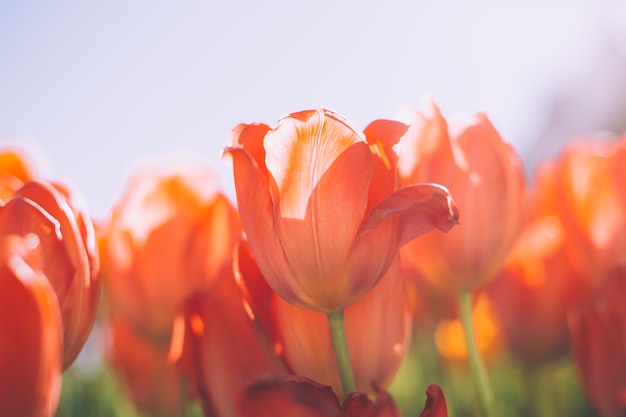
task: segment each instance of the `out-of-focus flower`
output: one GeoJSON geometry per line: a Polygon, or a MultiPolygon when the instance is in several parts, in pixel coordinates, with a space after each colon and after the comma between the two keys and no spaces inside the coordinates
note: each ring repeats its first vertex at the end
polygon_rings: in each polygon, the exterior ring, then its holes
{"type": "Polygon", "coordinates": [[[100,287],[98,277],[99,264],[93,225],[84,207],[74,194],[70,194],[67,187],[43,181],[32,181],[25,184],[10,197],[0,212],[0,237],[12,234],[23,236],[33,234],[37,235],[40,243],[42,262],[42,271],[52,285],[56,293],[62,316],[64,340],[63,345],[63,369],[67,368],[74,360],[82,348],[94,324],[98,305],[100,287]]]}
{"type": "Polygon", "coordinates": [[[571,258],[582,274],[588,277],[594,286],[600,285],[598,280],[617,265],[626,265],[626,188],[624,184],[626,173],[626,135],[618,140],[602,141],[583,140],[572,144],[565,149],[556,161],[556,190],[560,207],[559,214],[568,237],[568,244],[566,248],[571,254],[571,258]]]}
{"type": "MultiPolygon", "coordinates": [[[[256,315],[272,337],[276,352],[286,363],[292,373],[312,379],[323,384],[332,386],[338,395],[345,397],[350,393],[343,393],[327,318],[324,313],[296,307],[283,300],[267,286],[246,242],[241,243],[235,263],[237,277],[245,287],[247,300],[256,315]]],[[[379,283],[361,298],[345,309],[345,324],[348,344],[357,391],[374,394],[376,386],[385,387],[390,383],[405,356],[410,340],[412,322],[403,281],[399,271],[398,256],[379,283]]]]}
{"type": "Polygon", "coordinates": [[[160,343],[168,344],[174,316],[181,302],[195,292],[211,286],[224,268],[230,268],[233,247],[242,230],[237,213],[225,196],[220,192],[212,173],[204,167],[181,166],[168,169],[144,170],[131,180],[122,199],[117,203],[107,224],[103,226],[100,235],[103,277],[110,314],[130,322],[139,333],[160,343]]]}
{"type": "Polygon", "coordinates": [[[50,283],[42,272],[39,238],[33,234],[22,236],[3,234],[0,238],[0,415],[5,416],[36,417],[52,417],[56,410],[60,393],[63,347],[62,322],[56,295],[50,283]]]}
{"type": "Polygon", "coordinates": [[[196,293],[184,303],[176,317],[170,355],[171,360],[175,361],[189,383],[193,395],[200,400],[205,416],[232,417],[236,415],[235,396],[251,379],[264,375],[285,375],[285,367],[275,355],[270,341],[265,334],[249,305],[245,304],[242,295],[231,270],[225,270],[209,290],[196,293]]]}
{"type": "Polygon", "coordinates": [[[582,385],[589,399],[603,417],[616,417],[626,415],[626,302],[626,273],[624,269],[617,269],[605,278],[597,299],[572,314],[568,318],[572,339],[573,354],[579,373],[582,385]]]}
{"type": "Polygon", "coordinates": [[[128,387],[139,408],[160,415],[170,415],[181,408],[180,375],[168,358],[175,316],[185,300],[195,294],[215,285],[220,275],[231,270],[233,245],[242,232],[237,212],[219,190],[212,172],[202,166],[188,165],[169,168],[159,167],[155,170],[146,169],[135,176],[129,184],[123,197],[115,207],[107,224],[102,227],[100,236],[103,278],[106,290],[108,313],[112,328],[110,360],[128,387]],[[135,363],[142,354],[152,362],[139,365],[135,363]],[[160,378],[155,376],[155,372],[161,372],[160,378]]]}
{"type": "Polygon", "coordinates": [[[185,393],[181,378],[173,362],[168,360],[169,344],[157,344],[138,333],[127,321],[119,320],[110,320],[107,324],[110,336],[109,361],[116,373],[122,377],[122,384],[128,392],[128,396],[139,409],[154,417],[179,415],[184,403],[181,399],[185,393]]]}
{"type": "Polygon", "coordinates": [[[412,109],[408,118],[412,124],[406,136],[403,149],[398,162],[401,184],[405,185],[422,182],[437,182],[448,188],[455,201],[462,216],[462,224],[444,235],[431,233],[413,241],[400,251],[406,271],[412,267],[429,280],[455,290],[471,289],[493,278],[500,269],[519,230],[524,186],[524,177],[520,161],[512,147],[503,141],[499,134],[484,114],[479,114],[469,121],[449,127],[434,102],[431,106],[432,114],[428,116],[412,109]]]}
{"type": "MultiPolygon", "coordinates": [[[[376,402],[365,394],[358,392],[351,393],[341,405],[330,387],[318,383],[304,377],[291,376],[259,379],[250,384],[241,395],[238,403],[239,417],[290,417],[294,416],[307,417],[401,417],[400,412],[392,398],[388,393],[380,390],[376,392],[376,402]]],[[[431,385],[426,389],[427,398],[424,409],[418,417],[447,417],[447,408],[443,392],[438,385],[431,385]]]]}
{"type": "Polygon", "coordinates": [[[10,148],[0,149],[0,201],[5,201],[12,196],[15,191],[22,187],[25,183],[35,179],[34,168],[28,160],[26,155],[18,149],[10,148]]]}
{"type": "MultiPolygon", "coordinates": [[[[481,356],[487,359],[491,359],[498,356],[503,351],[504,343],[501,327],[493,307],[492,301],[485,292],[480,292],[477,297],[472,308],[472,322],[476,340],[477,348],[481,356]]],[[[452,364],[467,364],[468,360],[467,346],[461,321],[458,317],[440,319],[435,329],[435,340],[438,352],[445,361],[452,364]]]]}
{"type": "Polygon", "coordinates": [[[280,120],[279,125],[273,129],[263,124],[239,125],[231,133],[231,144],[224,152],[233,158],[235,186],[241,218],[253,252],[263,274],[274,291],[289,302],[299,307],[326,312],[341,310],[356,301],[379,281],[395,257],[399,247],[418,236],[435,228],[447,231],[456,223],[458,213],[447,190],[439,185],[426,184],[414,185],[398,189],[395,147],[408,128],[403,123],[386,120],[374,121],[360,134],[342,117],[328,110],[320,109],[294,113],[280,120]]]}
{"type": "Polygon", "coordinates": [[[550,161],[546,161],[535,172],[535,183],[531,192],[527,193],[526,216],[526,224],[510,253],[502,272],[489,286],[488,290],[494,305],[510,350],[526,363],[535,364],[555,358],[567,351],[569,347],[569,334],[566,318],[568,311],[580,305],[590,292],[589,284],[574,267],[565,249],[568,239],[557,209],[558,194],[555,190],[554,164],[550,161]]]}

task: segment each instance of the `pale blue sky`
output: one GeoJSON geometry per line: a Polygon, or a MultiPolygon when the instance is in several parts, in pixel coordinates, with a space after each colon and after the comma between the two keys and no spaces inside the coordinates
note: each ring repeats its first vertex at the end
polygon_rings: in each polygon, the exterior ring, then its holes
{"type": "Polygon", "coordinates": [[[39,151],[45,175],[72,183],[82,192],[96,217],[103,217],[120,194],[131,170],[147,159],[185,151],[210,161],[228,195],[233,196],[230,169],[220,156],[230,130],[240,122],[260,121],[273,124],[279,116],[293,111],[322,106],[338,111],[362,129],[373,119],[394,117],[402,105],[420,105],[424,93],[433,96],[446,115],[486,112],[505,138],[522,152],[542,127],[549,106],[547,100],[574,80],[607,36],[626,38],[626,2],[609,1],[551,2],[384,1],[247,2],[183,1],[177,2],[105,1],[5,1],[0,2],[0,144],[16,143],[39,151]]]}

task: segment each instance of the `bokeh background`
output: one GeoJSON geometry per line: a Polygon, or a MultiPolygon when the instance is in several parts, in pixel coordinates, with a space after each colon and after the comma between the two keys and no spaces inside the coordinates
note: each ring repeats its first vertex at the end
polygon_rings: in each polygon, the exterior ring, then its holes
{"type": "Polygon", "coordinates": [[[323,106],[341,113],[361,129],[376,118],[394,118],[404,105],[422,106],[425,94],[434,98],[448,117],[485,111],[506,140],[515,145],[530,169],[537,159],[554,152],[570,137],[604,129],[621,132],[626,124],[626,2],[608,0],[523,2],[469,1],[326,1],[302,2],[204,1],[160,2],[111,0],[107,2],[6,0],[0,1],[0,144],[17,143],[35,153],[46,174],[69,181],[84,192],[95,218],[104,216],[122,191],[125,179],[139,164],[176,153],[188,153],[210,161],[220,176],[225,191],[234,196],[229,166],[220,158],[230,130],[239,123],[258,121],[273,124],[279,116],[301,109],[323,106]]]}
{"type": "MultiPolygon", "coordinates": [[[[224,190],[235,201],[229,164],[220,157],[231,129],[239,123],[259,121],[272,124],[283,114],[321,106],[340,112],[361,129],[374,119],[398,117],[405,105],[423,107],[424,97],[433,97],[449,120],[485,111],[504,138],[518,150],[529,173],[540,159],[558,152],[567,141],[586,135],[626,131],[626,2],[615,0],[499,2],[493,1],[234,1],[230,2],[187,0],[176,2],[140,1],[60,1],[2,0],[0,4],[0,146],[17,145],[27,150],[44,176],[72,184],[84,195],[95,219],[104,219],[121,194],[130,175],[139,165],[181,154],[210,162],[219,177],[224,190]]],[[[96,333],[71,371],[65,377],[60,415],[122,415],[136,415],[129,404],[121,400],[107,413],[120,392],[112,375],[105,372],[87,380],[79,372],[98,364],[100,336],[96,333]]],[[[574,378],[571,366],[565,366],[542,383],[548,387],[574,378]]],[[[423,375],[438,375],[442,370],[421,369],[423,375]]],[[[435,351],[417,345],[423,358],[435,351]]],[[[462,397],[465,389],[462,383],[453,395],[462,397]]],[[[411,378],[416,368],[407,367],[406,378],[411,378]]],[[[510,379],[510,367],[500,380],[510,379]]],[[[425,368],[435,359],[414,366],[425,368]]]]}

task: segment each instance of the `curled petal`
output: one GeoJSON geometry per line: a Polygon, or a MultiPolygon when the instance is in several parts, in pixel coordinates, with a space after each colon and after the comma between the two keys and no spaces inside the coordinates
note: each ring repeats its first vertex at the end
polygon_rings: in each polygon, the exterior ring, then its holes
{"type": "Polygon", "coordinates": [[[440,386],[435,384],[432,384],[427,387],[426,392],[427,397],[424,408],[418,417],[448,417],[447,406],[445,398],[443,391],[440,386]]]}

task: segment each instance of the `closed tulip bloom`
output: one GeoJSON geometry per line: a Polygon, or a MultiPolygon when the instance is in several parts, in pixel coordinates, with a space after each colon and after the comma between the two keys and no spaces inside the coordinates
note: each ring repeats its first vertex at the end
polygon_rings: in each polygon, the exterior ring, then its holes
{"type": "Polygon", "coordinates": [[[180,166],[145,169],[135,175],[129,183],[124,195],[115,206],[109,219],[100,231],[100,243],[102,259],[102,273],[110,314],[128,321],[141,333],[159,343],[169,343],[174,316],[181,303],[193,293],[211,286],[224,268],[230,268],[233,246],[241,231],[238,215],[226,197],[220,192],[212,172],[205,167],[197,166],[180,166]]]}
{"type": "MultiPolygon", "coordinates": [[[[357,390],[364,393],[373,394],[376,386],[384,388],[390,384],[404,358],[410,341],[412,321],[403,281],[399,271],[399,258],[396,258],[385,275],[375,287],[354,303],[345,309],[345,324],[349,349],[357,390]]],[[[240,245],[236,262],[236,272],[251,308],[273,340],[276,351],[287,364],[292,373],[303,376],[332,387],[339,396],[346,397],[349,393],[343,394],[328,322],[324,313],[296,307],[282,299],[267,286],[245,242],[240,245]]]]}
{"type": "Polygon", "coordinates": [[[605,277],[602,287],[597,298],[577,311],[571,313],[568,319],[572,340],[573,354],[579,373],[581,383],[588,398],[602,417],[616,417],[626,415],[626,303],[626,271],[618,269],[605,277]]]}
{"type": "Polygon", "coordinates": [[[454,198],[462,217],[462,224],[446,234],[429,234],[413,241],[402,250],[402,261],[413,265],[427,279],[454,290],[468,290],[485,283],[499,271],[520,228],[524,179],[524,175],[519,158],[511,146],[504,142],[498,132],[484,114],[478,114],[468,121],[449,126],[437,107],[432,103],[430,116],[413,110],[407,118],[412,122],[398,163],[402,185],[424,182],[436,182],[446,187],[454,198]]]}
{"type": "Polygon", "coordinates": [[[63,369],[67,368],[75,359],[81,350],[94,324],[98,306],[100,286],[98,278],[99,263],[95,240],[95,234],[91,220],[78,198],[65,186],[42,181],[30,181],[17,190],[7,202],[0,214],[0,235],[15,234],[22,236],[33,234],[37,235],[40,243],[42,260],[42,270],[56,292],[62,316],[64,340],[63,369]]]}
{"type": "Polygon", "coordinates": [[[1,235],[0,240],[0,415],[5,416],[36,417],[52,417],[55,413],[60,395],[63,343],[61,315],[55,292],[41,270],[41,256],[38,237],[32,233],[24,237],[15,235],[1,235]]]}
{"type": "Polygon", "coordinates": [[[237,198],[243,225],[255,257],[267,281],[276,293],[295,306],[326,312],[339,311],[356,301],[381,279],[401,246],[418,236],[435,228],[447,231],[455,224],[458,214],[446,189],[438,185],[427,184],[413,185],[398,189],[396,166],[396,146],[408,127],[398,122],[383,120],[373,121],[361,135],[340,116],[328,110],[321,109],[294,113],[282,119],[274,130],[263,124],[239,125],[231,133],[231,145],[224,152],[232,157],[237,198]]]}

